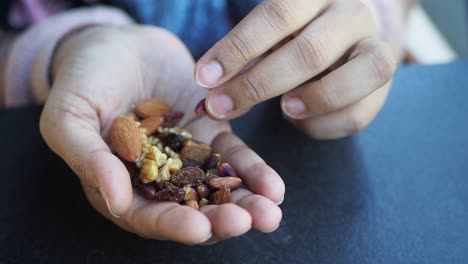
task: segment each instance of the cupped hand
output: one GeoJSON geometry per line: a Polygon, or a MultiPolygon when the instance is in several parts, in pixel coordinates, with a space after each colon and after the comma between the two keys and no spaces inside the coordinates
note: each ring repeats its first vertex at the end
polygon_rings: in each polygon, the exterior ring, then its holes
{"type": "Polygon", "coordinates": [[[376,22],[370,10],[359,0],[264,0],[255,8],[226,36],[216,44],[198,61],[195,70],[195,76],[200,85],[211,89],[207,97],[205,105],[209,115],[217,119],[232,119],[246,112],[256,104],[282,94],[281,105],[282,111],[287,119],[313,137],[324,139],[338,138],[360,131],[372,121],[384,103],[388,93],[396,66],[392,50],[380,40],[376,22]]]}
{"type": "Polygon", "coordinates": [[[279,224],[282,214],[276,203],[282,202],[284,194],[284,184],[279,175],[237,137],[233,135],[227,122],[211,120],[207,117],[197,118],[193,113],[193,106],[207,94],[195,82],[192,75],[194,62],[184,45],[170,33],[157,28],[140,26],[120,27],[95,26],[84,29],[66,38],[60,46],[55,56],[52,69],[53,86],[44,108],[40,123],[41,132],[49,147],[63,158],[78,176],[88,200],[99,212],[124,229],[147,238],[176,241],[189,244],[210,243],[245,233],[251,228],[266,232],[274,230],[279,224]],[[214,151],[218,152],[236,169],[247,187],[232,192],[232,204],[206,206],[198,210],[171,202],[148,201],[132,190],[129,174],[121,160],[112,153],[107,143],[110,126],[117,115],[129,112],[135,102],[150,97],[158,97],[170,104],[173,110],[186,113],[180,124],[190,131],[195,139],[211,144],[214,151]]]}

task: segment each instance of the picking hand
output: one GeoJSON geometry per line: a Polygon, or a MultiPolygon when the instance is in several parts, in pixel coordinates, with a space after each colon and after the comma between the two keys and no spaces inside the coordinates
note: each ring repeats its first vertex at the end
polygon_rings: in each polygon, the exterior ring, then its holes
{"type": "Polygon", "coordinates": [[[369,9],[359,0],[264,0],[227,35],[210,49],[196,64],[195,76],[200,85],[211,89],[206,99],[206,110],[211,117],[218,119],[231,119],[243,114],[256,104],[282,94],[281,107],[287,119],[313,137],[324,139],[338,138],[360,131],[372,121],[384,103],[388,93],[396,66],[396,62],[389,47],[379,39],[376,23],[369,9]]]}

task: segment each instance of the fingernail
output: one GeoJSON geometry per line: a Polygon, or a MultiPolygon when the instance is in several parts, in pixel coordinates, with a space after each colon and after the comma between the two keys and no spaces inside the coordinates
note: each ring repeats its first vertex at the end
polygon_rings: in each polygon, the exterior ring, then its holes
{"type": "Polygon", "coordinates": [[[270,230],[265,231],[264,233],[271,233],[275,231],[279,228],[280,224],[278,224],[278,225],[270,230]]]}
{"type": "Polygon", "coordinates": [[[197,116],[201,116],[205,114],[206,114],[205,104],[206,100],[206,98],[205,98],[201,100],[196,106],[194,110],[194,111],[197,116]]]}
{"type": "Polygon", "coordinates": [[[297,97],[288,97],[285,102],[285,106],[287,114],[293,117],[303,114],[306,110],[306,107],[303,101],[297,97]]]}
{"type": "Polygon", "coordinates": [[[98,190],[106,205],[108,209],[112,216],[114,216],[114,217],[118,218],[121,216],[116,215],[113,211],[110,205],[110,203],[107,195],[104,191],[102,187],[99,187],[98,190]]]}
{"type": "Polygon", "coordinates": [[[198,242],[194,243],[190,243],[188,242],[184,243],[185,245],[190,246],[204,245],[208,245],[211,243],[207,242],[212,238],[212,234],[210,232],[210,234],[198,242]],[[207,243],[209,244],[204,244],[207,243]]]}
{"type": "Polygon", "coordinates": [[[208,87],[212,85],[222,77],[223,71],[222,67],[221,66],[218,62],[214,61],[213,61],[209,63],[201,66],[198,70],[196,77],[196,79],[199,85],[203,87],[208,87]]]}
{"type": "Polygon", "coordinates": [[[281,205],[284,201],[284,195],[282,199],[282,200],[275,204],[277,205],[281,205]]]}
{"type": "Polygon", "coordinates": [[[233,110],[233,102],[232,98],[225,94],[218,94],[212,97],[211,97],[208,103],[208,107],[211,114],[215,115],[219,118],[224,118],[226,114],[233,110]]]}

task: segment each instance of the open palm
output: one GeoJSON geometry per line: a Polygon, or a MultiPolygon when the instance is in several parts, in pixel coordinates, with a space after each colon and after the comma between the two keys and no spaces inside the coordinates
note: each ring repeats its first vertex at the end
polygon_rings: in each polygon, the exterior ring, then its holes
{"type": "Polygon", "coordinates": [[[282,212],[276,204],[282,200],[284,195],[284,185],[278,174],[231,132],[228,122],[212,120],[206,117],[197,118],[193,113],[193,106],[206,95],[206,91],[198,87],[192,77],[194,63],[189,53],[181,42],[171,34],[153,27],[133,26],[123,28],[91,27],[68,37],[61,45],[55,57],[52,71],[54,83],[41,117],[41,132],[50,148],[63,158],[79,177],[88,200],[99,212],[124,229],[144,237],[192,244],[211,243],[247,232],[251,227],[266,232],[274,230],[280,222],[282,212]],[[171,202],[148,201],[133,192],[129,175],[124,165],[108,148],[108,133],[113,120],[117,115],[131,111],[133,103],[149,97],[163,98],[175,111],[182,111],[186,114],[180,124],[190,131],[195,139],[212,144],[213,150],[220,153],[238,172],[249,189],[243,188],[233,191],[231,201],[235,204],[211,205],[205,206],[198,210],[171,202]]]}

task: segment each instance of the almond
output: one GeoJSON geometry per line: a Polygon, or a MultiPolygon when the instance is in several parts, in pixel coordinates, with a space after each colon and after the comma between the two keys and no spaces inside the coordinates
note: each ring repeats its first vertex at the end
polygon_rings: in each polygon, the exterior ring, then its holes
{"type": "Polygon", "coordinates": [[[140,139],[140,134],[139,129],[135,121],[131,117],[125,116],[118,116],[114,121],[111,128],[110,135],[110,142],[113,148],[117,153],[120,157],[127,161],[134,162],[140,157],[142,150],[140,139]]]}
{"type": "Polygon", "coordinates": [[[150,135],[154,133],[160,126],[162,122],[162,118],[158,116],[151,116],[153,117],[149,117],[141,121],[141,125],[140,126],[141,128],[145,128],[147,132],[147,135],[150,135]]]}
{"type": "Polygon", "coordinates": [[[221,189],[222,187],[226,187],[232,190],[233,190],[237,188],[241,185],[242,181],[239,177],[213,177],[215,178],[211,178],[208,182],[208,184],[211,189],[216,189],[214,190],[221,189]]]}
{"type": "Polygon", "coordinates": [[[168,113],[170,109],[168,105],[163,101],[157,98],[152,98],[141,101],[135,107],[135,113],[142,118],[145,118],[153,116],[158,116],[160,117],[168,113]]]}

